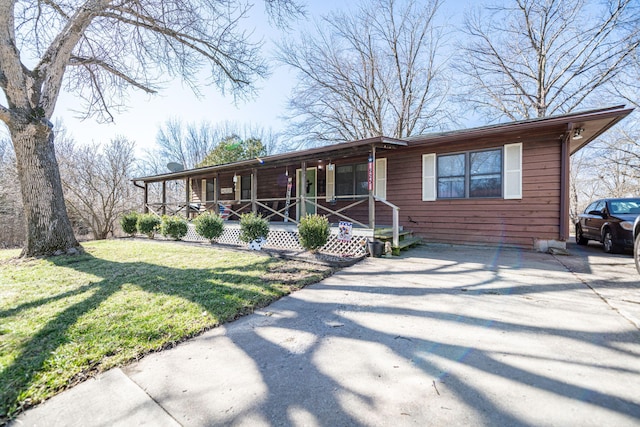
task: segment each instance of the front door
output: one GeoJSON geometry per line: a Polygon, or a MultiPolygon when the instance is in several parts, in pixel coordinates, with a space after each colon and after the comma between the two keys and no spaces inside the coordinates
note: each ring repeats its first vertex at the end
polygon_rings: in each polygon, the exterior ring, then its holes
{"type": "MultiPolygon", "coordinates": [[[[306,183],[301,183],[301,169],[297,169],[296,174],[296,194],[299,199],[303,191],[307,199],[317,203],[316,193],[317,195],[317,172],[316,168],[308,168],[306,174],[306,183]]],[[[315,205],[306,201],[306,210],[307,214],[315,214],[317,210],[315,205]]],[[[297,218],[299,221],[301,217],[300,210],[300,205],[297,205],[297,218]]]]}

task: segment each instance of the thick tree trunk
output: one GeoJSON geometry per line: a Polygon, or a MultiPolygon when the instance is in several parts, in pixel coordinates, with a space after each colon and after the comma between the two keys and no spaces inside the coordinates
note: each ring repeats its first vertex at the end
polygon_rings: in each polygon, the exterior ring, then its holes
{"type": "Polygon", "coordinates": [[[53,130],[42,121],[12,124],[10,131],[16,155],[18,173],[23,201],[26,227],[26,240],[21,256],[47,256],[68,253],[76,253],[82,250],[74,235],[72,227],[67,214],[53,142],[54,138],[53,130]]]}

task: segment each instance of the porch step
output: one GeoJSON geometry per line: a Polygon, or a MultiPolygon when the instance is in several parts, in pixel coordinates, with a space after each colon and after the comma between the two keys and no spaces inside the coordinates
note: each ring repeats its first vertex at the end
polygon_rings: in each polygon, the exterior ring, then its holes
{"type": "Polygon", "coordinates": [[[398,256],[396,255],[400,255],[400,251],[403,250],[408,249],[412,247],[421,243],[421,238],[413,236],[412,236],[400,241],[398,247],[393,247],[392,250],[392,254],[398,256]]]}
{"type": "MultiPolygon", "coordinates": [[[[379,240],[386,241],[391,241],[393,237],[393,230],[389,228],[390,229],[376,229],[374,232],[374,237],[379,240]]],[[[407,236],[412,236],[413,232],[411,231],[399,230],[399,239],[402,240],[407,236]]]]}
{"type": "MultiPolygon", "coordinates": [[[[401,250],[407,249],[420,243],[421,243],[421,238],[413,236],[413,232],[408,230],[401,230],[399,233],[399,243],[397,247],[395,246],[392,247],[392,254],[398,256],[401,250]]],[[[385,242],[392,242],[393,234],[392,229],[388,229],[376,229],[374,233],[374,238],[380,241],[385,242]]]]}

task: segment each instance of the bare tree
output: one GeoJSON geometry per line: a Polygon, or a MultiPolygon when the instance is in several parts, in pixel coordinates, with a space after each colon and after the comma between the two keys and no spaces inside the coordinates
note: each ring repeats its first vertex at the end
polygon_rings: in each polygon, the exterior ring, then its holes
{"type": "Polygon", "coordinates": [[[208,155],[219,147],[221,143],[235,137],[241,141],[259,140],[262,145],[259,151],[259,155],[273,154],[280,148],[278,136],[270,129],[266,129],[260,126],[227,121],[215,124],[205,121],[198,123],[190,123],[186,125],[179,119],[172,119],[165,122],[158,131],[155,147],[145,150],[145,172],[149,174],[167,173],[167,164],[171,162],[180,163],[185,168],[190,168],[201,166],[208,155]]]}
{"type": "Polygon", "coordinates": [[[76,219],[76,224],[87,227],[95,239],[105,239],[114,233],[115,226],[121,215],[135,207],[134,189],[128,180],[131,179],[135,160],[134,155],[135,144],[122,137],[115,138],[105,145],[95,144],[78,146],[73,139],[59,136],[58,147],[61,160],[60,165],[62,182],[66,201],[71,219],[76,219]]]}
{"type": "MultiPolygon", "coordinates": [[[[178,0],[138,1],[88,0],[21,2],[13,0],[0,0],[0,86],[6,98],[6,105],[0,104],[0,119],[8,127],[14,146],[27,226],[27,234],[23,255],[31,256],[74,251],[80,246],[74,236],[63,199],[58,165],[54,150],[54,134],[51,120],[62,85],[84,101],[82,110],[86,116],[110,121],[111,111],[120,107],[130,87],[153,94],[168,76],[180,76],[197,91],[197,73],[205,66],[210,72],[210,80],[221,89],[241,96],[251,93],[254,79],[267,73],[265,63],[258,55],[259,45],[252,43],[240,24],[249,7],[239,0],[178,0]]],[[[267,10],[277,18],[300,12],[293,0],[265,0],[267,10]]]]}
{"type": "Polygon", "coordinates": [[[583,212],[584,208],[601,195],[599,172],[600,166],[594,163],[594,151],[592,147],[588,146],[571,156],[570,177],[570,220],[572,224],[576,223],[579,214],[583,212]]]}
{"type": "Polygon", "coordinates": [[[192,168],[201,162],[205,157],[216,145],[218,138],[210,123],[204,121],[198,125],[189,123],[186,127],[181,120],[175,118],[166,121],[158,131],[156,139],[156,147],[147,152],[147,156],[154,157],[159,157],[163,161],[165,165],[170,162],[176,162],[181,164],[185,168],[192,168]]]}
{"type": "MultiPolygon", "coordinates": [[[[628,103],[636,107],[640,108],[640,49],[635,49],[630,57],[627,65],[622,69],[613,82],[613,86],[611,92],[615,98],[623,99],[628,103]]],[[[631,5],[629,18],[625,24],[628,31],[639,37],[640,27],[640,3],[636,2],[631,5]]]]}
{"type": "Polygon", "coordinates": [[[599,174],[603,184],[608,189],[608,193],[615,197],[623,197],[636,195],[640,194],[640,132],[627,123],[627,126],[620,126],[602,137],[596,146],[597,151],[596,161],[606,166],[605,170],[600,170],[599,174]]]}
{"type": "Polygon", "coordinates": [[[596,142],[582,149],[571,157],[571,217],[575,220],[577,214],[581,212],[587,204],[598,198],[611,197],[634,197],[639,195],[640,183],[640,135],[634,128],[637,124],[633,122],[627,122],[617,127],[604,135],[596,142]]]}
{"type": "Polygon", "coordinates": [[[461,97],[478,111],[493,119],[507,118],[514,120],[533,118],[569,112],[588,103],[593,95],[601,96],[613,81],[630,62],[638,47],[638,28],[629,26],[633,12],[633,0],[607,0],[603,6],[599,2],[584,0],[567,1],[561,0],[505,0],[497,6],[486,8],[467,15],[465,22],[465,31],[468,37],[460,46],[456,68],[461,74],[464,85],[461,97]]]}
{"type": "Polygon", "coordinates": [[[315,31],[303,34],[298,42],[290,41],[281,43],[278,59],[298,72],[299,81],[290,98],[289,108],[293,122],[288,132],[304,141],[331,142],[364,138],[381,135],[403,137],[423,133],[429,129],[440,129],[449,119],[444,104],[448,89],[447,80],[443,70],[442,46],[444,39],[443,29],[437,26],[436,19],[442,0],[419,1],[413,0],[374,0],[365,4],[354,13],[336,12],[322,18],[315,26],[315,31]]]}

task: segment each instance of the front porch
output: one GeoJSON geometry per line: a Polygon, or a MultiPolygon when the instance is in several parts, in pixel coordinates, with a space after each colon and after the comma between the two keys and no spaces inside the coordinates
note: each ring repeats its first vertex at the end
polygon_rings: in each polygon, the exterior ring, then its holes
{"type": "MultiPolygon", "coordinates": [[[[227,164],[140,178],[133,183],[144,190],[144,211],[159,214],[179,214],[189,220],[204,212],[210,211],[219,213],[228,225],[221,242],[236,243],[240,225],[235,223],[243,213],[256,212],[269,220],[271,228],[266,244],[275,247],[298,247],[297,230],[298,220],[308,214],[324,215],[333,226],[330,240],[324,250],[333,253],[366,254],[366,239],[373,240],[377,223],[385,223],[390,230],[389,238],[394,248],[400,248],[402,226],[399,220],[399,208],[386,200],[386,158],[376,158],[377,154],[407,144],[403,141],[380,137],[299,152],[282,154],[227,164]],[[352,241],[337,240],[339,222],[349,222],[353,228],[352,241]]],[[[195,240],[200,239],[193,231],[187,238],[195,240]]]]}

